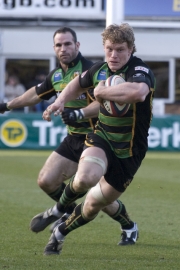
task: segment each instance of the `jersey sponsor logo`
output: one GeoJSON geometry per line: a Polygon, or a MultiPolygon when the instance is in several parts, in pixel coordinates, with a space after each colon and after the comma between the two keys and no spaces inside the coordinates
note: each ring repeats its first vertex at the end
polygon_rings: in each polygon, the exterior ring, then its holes
{"type": "Polygon", "coordinates": [[[142,66],[138,66],[134,68],[136,69],[134,70],[141,70],[147,73],[149,73],[149,69],[146,68],[142,66]]]}
{"type": "Polygon", "coordinates": [[[62,80],[62,73],[60,72],[58,72],[54,74],[54,82],[56,82],[62,80]]]}
{"type": "Polygon", "coordinates": [[[145,77],[145,74],[141,73],[137,73],[132,76],[134,77],[145,77]]]}
{"type": "Polygon", "coordinates": [[[97,80],[106,80],[106,76],[107,78],[106,74],[106,70],[103,70],[99,71],[99,72],[97,76],[97,80]]]}
{"type": "Polygon", "coordinates": [[[20,121],[16,119],[11,119],[6,121],[2,124],[1,129],[0,135],[2,142],[6,145],[10,147],[15,147],[19,146],[23,144],[27,137],[27,130],[25,125],[20,121]]]}
{"type": "Polygon", "coordinates": [[[76,99],[81,100],[87,99],[86,98],[86,94],[82,94],[76,99]]]}
{"type": "Polygon", "coordinates": [[[83,78],[87,72],[89,70],[84,71],[81,75],[81,78],[83,78]]]}

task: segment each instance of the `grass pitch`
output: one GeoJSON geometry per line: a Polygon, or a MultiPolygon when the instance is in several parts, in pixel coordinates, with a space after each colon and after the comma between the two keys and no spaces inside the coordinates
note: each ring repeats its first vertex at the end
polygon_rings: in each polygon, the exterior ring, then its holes
{"type": "Polygon", "coordinates": [[[43,191],[38,187],[36,182],[39,171],[50,153],[45,151],[8,151],[0,151],[0,215],[1,219],[0,228],[0,269],[17,270],[63,269],[64,270],[114,270],[118,269],[127,270],[165,270],[180,269],[180,227],[179,221],[180,199],[179,191],[180,191],[180,153],[159,153],[149,152],[135,178],[130,186],[121,198],[125,205],[132,219],[137,222],[140,233],[140,237],[136,245],[124,247],[117,246],[120,236],[119,224],[112,220],[101,212],[94,221],[71,233],[67,236],[61,256],[43,256],[43,250],[48,241],[50,234],[48,228],[44,231],[38,234],[32,233],[29,229],[29,222],[34,215],[54,205],[53,201],[45,195],[43,191]]]}

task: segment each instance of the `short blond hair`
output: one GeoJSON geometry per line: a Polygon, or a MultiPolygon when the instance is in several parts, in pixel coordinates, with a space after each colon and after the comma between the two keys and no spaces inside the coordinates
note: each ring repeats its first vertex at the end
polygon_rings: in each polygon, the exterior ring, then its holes
{"type": "Polygon", "coordinates": [[[129,49],[133,48],[132,53],[136,52],[135,39],[133,29],[128,23],[121,23],[123,24],[119,25],[114,24],[110,25],[106,28],[104,30],[101,35],[102,35],[103,41],[103,45],[104,45],[106,40],[108,40],[113,43],[120,43],[126,42],[128,46],[129,49]]]}

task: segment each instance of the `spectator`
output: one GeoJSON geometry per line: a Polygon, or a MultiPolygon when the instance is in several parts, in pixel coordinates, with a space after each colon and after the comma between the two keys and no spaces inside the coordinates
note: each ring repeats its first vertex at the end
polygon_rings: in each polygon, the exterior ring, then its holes
{"type": "MultiPolygon", "coordinates": [[[[10,101],[17,97],[22,95],[26,90],[25,88],[20,82],[18,77],[14,75],[10,75],[9,77],[8,75],[7,81],[5,85],[4,100],[6,102],[10,101]]],[[[25,109],[21,108],[19,108],[14,110],[18,111],[22,111],[25,109]]]]}

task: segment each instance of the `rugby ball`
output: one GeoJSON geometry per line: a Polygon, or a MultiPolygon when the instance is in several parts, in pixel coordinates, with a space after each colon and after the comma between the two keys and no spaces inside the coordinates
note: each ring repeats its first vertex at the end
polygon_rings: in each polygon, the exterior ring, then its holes
{"type": "MultiPolygon", "coordinates": [[[[127,113],[128,110],[130,106],[130,104],[120,104],[116,102],[107,100],[103,100],[103,104],[104,108],[108,111],[108,113],[114,116],[122,116],[127,113]]],[[[117,75],[112,75],[106,80],[105,85],[107,86],[111,86],[123,83],[125,81],[121,76],[117,75]]]]}

